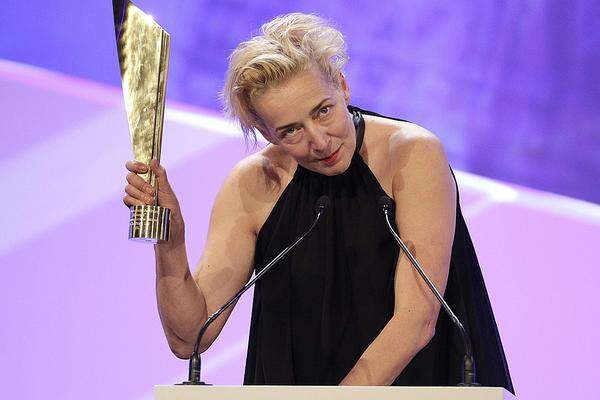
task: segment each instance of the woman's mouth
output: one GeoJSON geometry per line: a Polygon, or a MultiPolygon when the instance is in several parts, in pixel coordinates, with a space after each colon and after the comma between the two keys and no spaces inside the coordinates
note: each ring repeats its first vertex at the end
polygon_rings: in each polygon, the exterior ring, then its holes
{"type": "Polygon", "coordinates": [[[327,165],[333,165],[337,160],[341,146],[338,149],[328,156],[329,157],[319,159],[319,161],[320,161],[327,165]]]}

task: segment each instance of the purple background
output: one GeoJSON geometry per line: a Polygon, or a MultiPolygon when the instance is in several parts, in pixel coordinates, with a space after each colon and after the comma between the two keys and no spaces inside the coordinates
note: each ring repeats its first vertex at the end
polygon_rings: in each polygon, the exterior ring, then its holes
{"type": "MultiPolygon", "coordinates": [[[[600,312],[593,296],[600,282],[597,244],[600,239],[600,205],[525,188],[530,186],[600,203],[596,180],[600,169],[598,53],[598,5],[590,1],[558,2],[493,1],[489,2],[388,2],[368,6],[355,2],[239,2],[182,0],[176,3],[140,1],[174,36],[163,159],[180,197],[188,226],[189,260],[196,262],[204,244],[209,210],[216,191],[230,167],[248,153],[236,131],[219,116],[217,99],[229,51],[268,18],[291,10],[314,11],[333,19],[348,38],[351,60],[347,70],[355,104],[420,123],[441,136],[454,167],[472,172],[459,174],[462,203],[478,251],[519,398],[593,398],[600,373],[597,367],[600,312]],[[516,183],[520,187],[482,178],[478,174],[516,183]]],[[[0,381],[6,398],[149,398],[153,384],[179,382],[185,377],[188,362],[177,360],[167,348],[155,307],[152,249],[126,241],[127,213],[120,200],[124,183],[124,160],[131,158],[114,45],[111,2],[23,2],[9,1],[0,14],[0,105],[1,109],[0,188],[5,230],[0,236],[0,298],[2,321],[0,332],[0,381]]],[[[249,295],[238,306],[221,337],[204,357],[204,379],[217,384],[241,384],[249,317],[249,295]]]]}
{"type": "MultiPolygon", "coordinates": [[[[140,0],[138,4],[153,15],[173,36],[168,95],[170,99],[218,110],[217,92],[221,89],[228,55],[237,44],[257,31],[260,24],[279,14],[294,11],[315,12],[333,21],[347,37],[351,60],[346,71],[351,84],[353,103],[368,109],[415,121],[442,137],[454,166],[477,174],[600,203],[600,192],[596,183],[600,170],[600,31],[600,1],[586,0],[560,1],[491,0],[487,1],[391,1],[369,2],[331,0],[275,1],[180,0],[176,2],[140,0]]],[[[9,0],[0,13],[0,57],[63,72],[116,86],[120,85],[113,34],[112,2],[108,0],[81,2],[66,0],[20,2],[9,0]]]]}

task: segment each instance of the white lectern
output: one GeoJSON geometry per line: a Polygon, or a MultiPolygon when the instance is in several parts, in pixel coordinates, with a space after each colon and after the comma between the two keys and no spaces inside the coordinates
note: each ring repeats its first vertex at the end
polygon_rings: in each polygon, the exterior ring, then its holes
{"type": "Polygon", "coordinates": [[[167,385],[154,387],[155,400],[233,400],[330,400],[443,400],[500,400],[517,399],[512,394],[503,388],[493,387],[405,387],[345,386],[192,386],[167,385]]]}

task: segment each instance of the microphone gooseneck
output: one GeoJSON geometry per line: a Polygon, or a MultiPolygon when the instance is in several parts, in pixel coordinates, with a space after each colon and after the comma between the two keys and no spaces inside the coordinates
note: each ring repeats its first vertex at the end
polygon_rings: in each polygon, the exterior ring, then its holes
{"type": "Polygon", "coordinates": [[[426,274],[418,262],[398,235],[392,226],[389,219],[389,211],[393,206],[392,200],[388,196],[384,195],[379,198],[379,205],[384,214],[388,229],[419,274],[429,287],[445,310],[451,320],[460,331],[464,346],[465,354],[463,360],[463,381],[457,386],[480,386],[477,382],[471,342],[466,330],[435,286],[426,274]]]}
{"type": "Polygon", "coordinates": [[[226,310],[231,306],[251,287],[263,276],[282,258],[305,238],[313,229],[317,224],[323,214],[330,204],[330,200],[328,196],[324,195],[318,198],[315,206],[315,210],[317,214],[314,220],[308,229],[303,233],[290,245],[285,248],[263,268],[232,297],[222,306],[211,315],[207,319],[201,328],[195,342],[193,353],[190,358],[188,380],[181,383],[184,385],[205,385],[205,382],[200,381],[201,365],[200,351],[199,350],[201,339],[210,325],[226,310]]]}

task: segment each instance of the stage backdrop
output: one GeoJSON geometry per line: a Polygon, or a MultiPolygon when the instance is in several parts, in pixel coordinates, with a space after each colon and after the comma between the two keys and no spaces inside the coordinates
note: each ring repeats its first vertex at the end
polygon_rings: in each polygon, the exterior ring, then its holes
{"type": "MultiPolygon", "coordinates": [[[[600,2],[596,0],[557,1],[553,0],[527,1],[520,0],[462,1],[413,0],[399,1],[352,1],[340,0],[268,1],[181,0],[174,2],[139,0],[137,4],[150,12],[172,35],[172,57],[168,94],[171,99],[217,110],[221,109],[216,95],[221,88],[228,56],[238,43],[258,31],[260,24],[279,14],[295,11],[314,12],[333,21],[346,36],[351,60],[346,70],[352,88],[352,101],[359,106],[422,124],[443,139],[454,166],[482,175],[600,203],[600,191],[595,183],[600,172],[600,32],[597,22],[600,18],[600,2]]],[[[113,33],[112,0],[77,2],[72,0],[24,1],[8,0],[0,13],[0,57],[35,65],[114,85],[119,84],[113,33]]]]}
{"type": "MultiPolygon", "coordinates": [[[[187,362],[176,359],[169,351],[157,314],[154,287],[154,262],[152,246],[127,242],[128,211],[121,202],[125,173],[123,162],[131,156],[121,90],[17,64],[0,61],[0,107],[6,115],[2,129],[5,140],[0,157],[0,178],[3,233],[0,237],[0,302],[2,321],[0,332],[0,381],[5,398],[40,399],[147,399],[154,384],[181,382],[186,376],[187,362]]],[[[595,398],[595,383],[600,378],[597,366],[600,310],[594,306],[600,274],[597,263],[600,234],[600,206],[458,172],[462,208],[476,245],[516,389],[521,399],[595,398]]],[[[193,265],[198,259],[204,245],[209,213],[216,192],[227,173],[248,152],[237,130],[215,113],[171,102],[166,114],[163,162],[180,199],[186,221],[188,254],[193,265]]],[[[215,384],[241,384],[245,357],[251,300],[249,292],[236,308],[221,336],[204,356],[204,379],[215,384]]]]}
{"type": "MultiPolygon", "coordinates": [[[[227,171],[249,152],[235,128],[219,116],[217,96],[230,50],[264,21],[284,11],[315,11],[333,20],[347,35],[351,60],[347,70],[354,104],[420,123],[442,137],[454,169],[466,171],[458,174],[463,209],[478,250],[517,392],[520,399],[594,398],[600,374],[597,364],[600,314],[593,298],[600,280],[597,264],[600,235],[600,211],[597,181],[600,157],[598,73],[598,6],[592,1],[554,2],[549,1],[431,2],[243,2],[182,0],[177,2],[138,1],[174,35],[165,132],[164,161],[181,200],[188,227],[188,249],[192,265],[202,252],[212,200],[227,171]],[[590,200],[585,202],[528,188],[525,185],[590,200]]],[[[128,213],[121,201],[125,172],[123,162],[131,157],[114,44],[111,1],[19,1],[9,0],[0,11],[0,182],[3,231],[0,235],[0,359],[0,381],[6,398],[41,399],[148,399],[153,384],[181,382],[188,366],[169,352],[156,311],[152,249],[126,240],[128,213]]],[[[204,357],[204,378],[214,384],[241,384],[247,337],[250,297],[246,296],[238,305],[221,337],[204,357]]]]}

